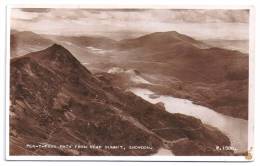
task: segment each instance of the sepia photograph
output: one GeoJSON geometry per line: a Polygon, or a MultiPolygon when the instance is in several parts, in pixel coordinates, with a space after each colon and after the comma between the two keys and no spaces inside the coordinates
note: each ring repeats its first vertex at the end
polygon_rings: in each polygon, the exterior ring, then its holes
{"type": "Polygon", "coordinates": [[[250,118],[251,113],[250,104],[250,72],[250,39],[250,23],[251,8],[219,8],[215,9],[207,8],[123,8],[51,7],[47,8],[31,7],[11,7],[9,15],[10,46],[9,53],[10,77],[8,107],[8,136],[7,149],[10,156],[168,156],[173,160],[178,156],[241,156],[247,161],[252,159],[252,153],[253,145],[251,141],[252,130],[250,118]]]}

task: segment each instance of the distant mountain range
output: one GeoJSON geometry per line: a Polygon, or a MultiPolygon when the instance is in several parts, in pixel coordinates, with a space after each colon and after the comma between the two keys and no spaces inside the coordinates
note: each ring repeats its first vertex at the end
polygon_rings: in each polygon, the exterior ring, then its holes
{"type": "MultiPolygon", "coordinates": [[[[174,31],[167,32],[156,32],[136,38],[117,41],[103,37],[89,37],[85,36],[77,37],[40,35],[29,32],[17,32],[11,35],[11,56],[24,55],[14,50],[28,50],[28,48],[33,48],[31,52],[42,49],[39,48],[47,47],[52,43],[57,43],[64,46],[67,49],[85,66],[94,73],[103,73],[105,77],[116,80],[120,80],[118,83],[112,80],[113,84],[117,84],[126,89],[134,84],[122,83],[121,74],[109,74],[114,76],[108,76],[107,71],[116,67],[125,70],[135,70],[141,73],[144,79],[153,84],[136,84],[133,86],[145,87],[156,91],[161,94],[169,94],[176,97],[190,99],[203,105],[213,109],[218,112],[234,117],[248,119],[248,88],[249,66],[248,54],[238,51],[215,47],[220,44],[212,44],[212,42],[200,41],[174,31]]],[[[231,42],[224,47],[227,48],[231,42]]],[[[213,43],[221,43],[221,41],[215,42],[213,43]]]]}
{"type": "Polygon", "coordinates": [[[35,47],[44,47],[46,48],[52,44],[59,42],[65,41],[69,43],[84,47],[89,46],[108,49],[115,48],[128,48],[149,47],[153,49],[158,48],[163,49],[169,47],[174,47],[175,43],[180,43],[194,46],[203,49],[215,47],[230,49],[240,51],[244,53],[248,53],[248,41],[244,40],[206,40],[200,41],[190,37],[186,35],[181,34],[175,31],[161,32],[157,32],[146,35],[136,38],[126,39],[118,41],[111,39],[107,37],[97,36],[72,36],[50,35],[37,34],[30,31],[21,31],[11,30],[11,41],[12,51],[17,48],[21,49],[28,50],[19,54],[20,56],[26,52],[34,51],[34,49],[30,50],[29,48],[24,48],[30,46],[35,47]],[[18,47],[17,44],[21,44],[18,47]]]}
{"type": "Polygon", "coordinates": [[[94,75],[84,66],[66,49],[60,45],[55,44],[43,50],[30,53],[23,56],[15,57],[11,59],[10,88],[10,155],[17,155],[126,155],[151,155],[156,153],[159,148],[165,148],[171,150],[174,155],[234,155],[232,151],[216,151],[216,145],[223,146],[230,146],[229,138],[215,128],[204,124],[198,119],[180,114],[173,114],[166,112],[162,106],[154,105],[146,101],[130,92],[114,87],[109,80],[101,75],[98,77],[94,75]],[[100,149],[78,148],[56,148],[51,145],[84,145],[88,146],[93,145],[123,145],[125,149],[100,149]],[[129,146],[144,146],[151,147],[151,149],[139,150],[129,148],[129,146]],[[39,144],[43,147],[51,146],[54,148],[25,148],[25,146],[39,144]],[[169,128],[171,132],[159,129],[169,128]]]}
{"type": "Polygon", "coordinates": [[[227,49],[240,51],[241,52],[247,54],[249,53],[249,41],[247,40],[220,40],[222,39],[216,40],[217,39],[213,40],[206,40],[202,41],[210,45],[211,46],[227,49]]]}
{"type": "Polygon", "coordinates": [[[48,47],[53,44],[53,43],[54,42],[49,39],[47,39],[38,34],[28,31],[24,31],[20,32],[16,31],[11,31],[10,41],[11,43],[11,56],[19,56],[27,54],[31,52],[38,51],[48,47]]]}

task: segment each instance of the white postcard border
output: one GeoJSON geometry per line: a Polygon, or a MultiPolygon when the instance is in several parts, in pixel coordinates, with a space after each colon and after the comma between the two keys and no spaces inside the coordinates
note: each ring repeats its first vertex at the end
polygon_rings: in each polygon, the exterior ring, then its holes
{"type": "Polygon", "coordinates": [[[30,4],[12,4],[6,6],[6,71],[5,76],[6,84],[5,82],[6,87],[5,118],[5,134],[6,132],[5,138],[6,148],[5,146],[6,160],[18,161],[16,160],[35,161],[43,160],[60,161],[64,161],[68,160],[75,161],[253,161],[254,159],[254,104],[254,67],[255,69],[254,63],[255,57],[254,53],[255,43],[255,31],[254,27],[255,21],[255,10],[253,6],[247,5],[191,5],[164,5],[166,4],[158,5],[121,5],[109,4],[95,5],[91,4],[69,5],[68,3],[62,4],[56,4],[58,3],[50,4],[37,4],[34,3],[30,4]],[[250,9],[249,34],[249,99],[249,108],[248,131],[248,149],[253,156],[253,158],[248,160],[243,156],[13,156],[9,154],[9,114],[10,82],[10,32],[11,18],[10,14],[12,8],[28,8],[26,7],[39,8],[87,8],[91,9],[96,8],[103,8],[122,9],[132,8],[163,9],[250,9]]]}

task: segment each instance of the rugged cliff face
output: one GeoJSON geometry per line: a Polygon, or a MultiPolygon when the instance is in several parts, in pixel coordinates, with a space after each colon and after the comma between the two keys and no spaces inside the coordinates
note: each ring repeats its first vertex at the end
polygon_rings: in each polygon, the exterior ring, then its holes
{"type": "Polygon", "coordinates": [[[93,75],[67,50],[59,45],[56,44],[44,50],[38,52],[34,52],[11,60],[10,105],[10,154],[13,155],[152,155],[161,147],[169,149],[176,155],[233,155],[232,151],[217,151],[215,146],[226,146],[230,145],[230,141],[226,136],[216,129],[209,126],[205,125],[198,119],[180,114],[171,114],[162,110],[163,108],[149,103],[129,92],[125,92],[112,86],[108,81],[99,78],[93,75]],[[78,148],[52,147],[49,145],[84,145],[89,147],[91,145],[100,145],[104,148],[78,148]],[[103,147],[110,145],[118,145],[124,147],[114,149],[103,147]],[[129,146],[145,146],[151,148],[143,149],[134,149],[129,146]],[[37,145],[42,147],[31,147],[31,145],[37,145]]]}

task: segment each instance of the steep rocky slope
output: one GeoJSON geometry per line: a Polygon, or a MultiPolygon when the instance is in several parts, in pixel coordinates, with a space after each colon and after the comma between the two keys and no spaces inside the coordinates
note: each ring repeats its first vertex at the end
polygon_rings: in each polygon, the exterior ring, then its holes
{"type": "Polygon", "coordinates": [[[205,125],[198,119],[180,114],[171,114],[163,110],[163,108],[149,103],[129,92],[125,92],[112,86],[106,79],[92,75],[70,52],[61,46],[56,44],[46,49],[41,51],[31,53],[11,60],[10,97],[10,154],[13,155],[150,155],[156,153],[159,148],[162,147],[169,149],[176,155],[233,155],[232,151],[216,151],[216,146],[226,146],[230,145],[229,139],[218,130],[209,126],[205,125]],[[90,145],[101,145],[103,148],[74,148],[75,145],[90,147],[90,145]],[[106,145],[118,145],[123,147],[115,149],[103,147],[106,145]],[[151,147],[146,149],[134,149],[130,146],[140,146],[151,147]],[[74,147],[66,147],[61,145],[71,145],[74,147]]]}

